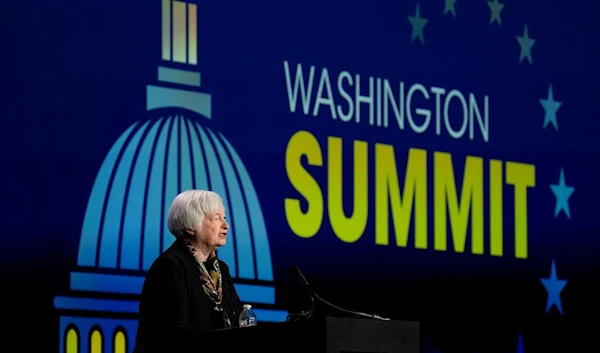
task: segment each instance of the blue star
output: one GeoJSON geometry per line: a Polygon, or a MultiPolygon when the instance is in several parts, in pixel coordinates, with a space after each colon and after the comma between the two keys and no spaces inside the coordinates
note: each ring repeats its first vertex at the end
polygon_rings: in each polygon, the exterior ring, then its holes
{"type": "Polygon", "coordinates": [[[523,342],[522,335],[520,332],[519,334],[517,348],[517,349],[516,353],[525,353],[523,342]]]}
{"type": "Polygon", "coordinates": [[[423,30],[428,21],[427,19],[421,17],[418,3],[417,2],[415,14],[414,16],[408,16],[409,21],[412,27],[412,31],[411,42],[413,42],[417,37],[424,45],[424,39],[423,30]]]}
{"type": "Polygon", "coordinates": [[[455,5],[456,0],[445,0],[444,16],[449,12],[456,18],[455,5]]]}
{"type": "Polygon", "coordinates": [[[490,24],[492,24],[495,20],[501,27],[501,12],[503,9],[505,5],[501,3],[498,2],[498,0],[493,0],[495,1],[487,1],[489,7],[491,11],[490,24]]]}
{"type": "Polygon", "coordinates": [[[567,283],[567,280],[561,280],[557,278],[555,262],[553,258],[552,262],[551,273],[549,278],[541,278],[541,281],[548,293],[547,303],[546,308],[546,313],[548,313],[553,304],[556,306],[560,314],[562,315],[562,307],[561,303],[560,294],[563,289],[567,283]]]}
{"type": "Polygon", "coordinates": [[[536,40],[529,37],[527,24],[524,28],[523,36],[516,36],[517,40],[521,48],[519,62],[522,62],[524,58],[527,58],[530,64],[533,64],[531,50],[536,41],[536,40]]]}
{"type": "Polygon", "coordinates": [[[569,205],[568,200],[575,190],[575,188],[571,186],[567,186],[565,183],[564,170],[561,168],[559,180],[558,184],[551,184],[550,187],[556,198],[556,203],[554,215],[555,219],[558,215],[562,209],[569,220],[571,218],[569,205]]]}
{"type": "Polygon", "coordinates": [[[543,107],[545,111],[545,115],[544,119],[543,128],[545,129],[550,122],[558,132],[557,118],[556,114],[560,107],[562,103],[554,100],[552,87],[550,84],[548,92],[548,99],[540,99],[540,102],[543,107]]]}

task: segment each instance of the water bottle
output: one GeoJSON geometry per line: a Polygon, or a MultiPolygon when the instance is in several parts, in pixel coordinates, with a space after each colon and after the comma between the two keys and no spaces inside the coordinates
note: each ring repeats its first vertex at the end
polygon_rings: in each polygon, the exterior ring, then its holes
{"type": "Polygon", "coordinates": [[[244,305],[243,306],[243,310],[240,315],[239,318],[239,327],[256,326],[257,324],[257,318],[255,314],[251,309],[251,305],[247,304],[246,304],[244,305]]]}

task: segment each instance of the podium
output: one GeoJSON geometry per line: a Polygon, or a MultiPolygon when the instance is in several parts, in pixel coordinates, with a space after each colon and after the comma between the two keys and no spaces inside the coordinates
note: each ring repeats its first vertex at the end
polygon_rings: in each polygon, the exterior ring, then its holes
{"type": "Polygon", "coordinates": [[[205,333],[205,338],[213,342],[217,342],[221,352],[251,351],[256,352],[305,353],[419,353],[419,323],[410,321],[383,321],[374,319],[330,317],[324,316],[307,320],[265,325],[258,324],[257,326],[214,331],[205,333]]]}

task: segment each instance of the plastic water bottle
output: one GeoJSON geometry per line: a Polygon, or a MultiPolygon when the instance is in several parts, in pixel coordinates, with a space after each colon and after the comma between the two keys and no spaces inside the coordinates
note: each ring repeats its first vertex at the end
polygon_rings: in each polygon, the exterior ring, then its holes
{"type": "Polygon", "coordinates": [[[239,327],[256,326],[257,324],[257,318],[255,314],[251,309],[251,305],[247,304],[246,304],[244,305],[243,306],[243,310],[240,314],[239,319],[239,327]]]}

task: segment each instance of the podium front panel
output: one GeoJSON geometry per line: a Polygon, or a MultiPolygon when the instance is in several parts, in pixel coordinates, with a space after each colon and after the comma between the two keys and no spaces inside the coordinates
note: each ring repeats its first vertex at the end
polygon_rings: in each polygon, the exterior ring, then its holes
{"type": "Polygon", "coordinates": [[[371,319],[353,319],[333,317],[326,317],[326,353],[419,353],[419,324],[416,322],[394,321],[383,321],[371,319]]]}

